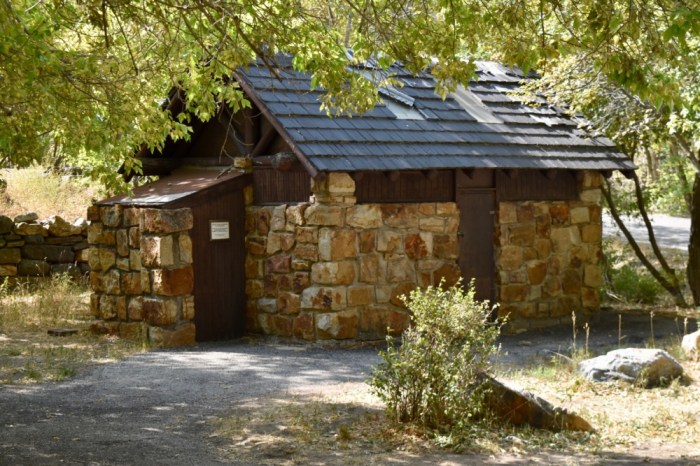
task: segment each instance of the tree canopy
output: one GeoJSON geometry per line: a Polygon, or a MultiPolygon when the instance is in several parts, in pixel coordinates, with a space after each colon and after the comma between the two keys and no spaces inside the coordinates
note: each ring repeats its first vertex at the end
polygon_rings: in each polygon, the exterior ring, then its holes
{"type": "MultiPolygon", "coordinates": [[[[695,0],[459,0],[264,0],[260,1],[166,0],[141,0],[41,1],[17,0],[0,4],[0,82],[4,91],[0,97],[0,163],[21,165],[49,154],[91,168],[97,174],[110,175],[120,163],[132,164],[134,151],[141,143],[157,149],[168,136],[177,139],[189,136],[188,114],[207,121],[224,104],[236,109],[246,104],[242,94],[227,78],[232,71],[258,57],[270,62],[278,51],[293,54],[295,67],[313,74],[313,83],[330,91],[324,105],[342,111],[367,109],[377,101],[377,86],[382,80],[352,72],[347,65],[375,56],[384,65],[400,59],[413,72],[430,68],[444,92],[472,77],[474,58],[489,58],[547,72],[569,63],[571,73],[585,67],[588,75],[606,79],[654,110],[662,109],[670,132],[693,135],[698,130],[698,36],[700,32],[700,8],[695,0]],[[184,91],[188,113],[171,115],[163,101],[171,87],[184,91]]],[[[694,151],[690,159],[697,162],[698,141],[688,138],[688,148],[694,151]]]]}

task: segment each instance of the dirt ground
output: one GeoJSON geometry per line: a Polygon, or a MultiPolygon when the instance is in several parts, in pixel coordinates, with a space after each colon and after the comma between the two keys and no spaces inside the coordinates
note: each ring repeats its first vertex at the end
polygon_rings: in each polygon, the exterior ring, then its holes
{"type": "MultiPolygon", "coordinates": [[[[617,383],[594,384],[583,381],[557,355],[571,353],[573,342],[571,326],[557,328],[501,337],[502,351],[496,365],[498,377],[511,381],[587,418],[597,430],[594,434],[542,432],[528,429],[500,427],[478,433],[475,440],[455,453],[453,441],[405,427],[397,427],[387,421],[381,404],[365,383],[373,364],[378,363],[377,348],[332,348],[298,345],[272,340],[245,340],[204,345],[178,350],[141,353],[121,361],[94,366],[73,378],[56,383],[0,386],[0,464],[290,464],[419,464],[463,465],[470,464],[700,464],[700,364],[682,360],[689,377],[666,388],[647,390],[617,383]]],[[[672,317],[641,315],[606,313],[590,324],[587,339],[581,321],[575,347],[595,354],[620,346],[666,346],[674,352],[682,332],[695,330],[695,322],[672,317]]]]}

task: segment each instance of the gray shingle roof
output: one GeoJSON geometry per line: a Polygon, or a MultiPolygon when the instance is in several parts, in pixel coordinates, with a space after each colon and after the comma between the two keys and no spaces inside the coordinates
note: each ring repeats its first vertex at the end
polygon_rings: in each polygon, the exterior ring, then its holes
{"type": "Polygon", "coordinates": [[[470,84],[468,90],[462,89],[444,100],[434,93],[435,82],[427,72],[414,77],[397,65],[386,71],[402,82],[404,86],[379,93],[385,103],[362,115],[329,117],[320,110],[320,90],[310,90],[310,76],[281,65],[279,80],[263,65],[253,65],[237,74],[238,79],[254,101],[284,130],[294,149],[318,171],[401,170],[413,169],[494,168],[623,170],[635,169],[633,163],[606,138],[590,136],[562,111],[540,99],[537,106],[527,105],[511,94],[525,78],[521,72],[492,62],[478,62],[477,79],[470,84]],[[413,119],[399,119],[397,111],[408,112],[413,119]]]}

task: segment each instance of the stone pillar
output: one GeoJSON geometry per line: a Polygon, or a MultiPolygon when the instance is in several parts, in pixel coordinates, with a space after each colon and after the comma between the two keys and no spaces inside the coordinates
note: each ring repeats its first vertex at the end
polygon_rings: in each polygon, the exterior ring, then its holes
{"type": "Polygon", "coordinates": [[[192,242],[189,233],[193,224],[191,209],[180,209],[174,210],[124,207],[117,205],[113,206],[92,207],[89,212],[90,225],[87,232],[91,246],[89,257],[91,271],[90,281],[93,292],[91,303],[93,314],[103,322],[102,327],[126,337],[135,337],[147,339],[156,346],[172,346],[195,343],[193,283],[192,242]]]}

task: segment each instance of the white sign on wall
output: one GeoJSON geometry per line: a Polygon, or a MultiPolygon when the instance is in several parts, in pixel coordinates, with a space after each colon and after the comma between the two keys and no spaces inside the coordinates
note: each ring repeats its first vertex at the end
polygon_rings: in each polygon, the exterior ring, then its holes
{"type": "Polygon", "coordinates": [[[226,240],[230,238],[230,224],[228,221],[212,220],[210,222],[210,240],[214,241],[217,240],[226,240]]]}

